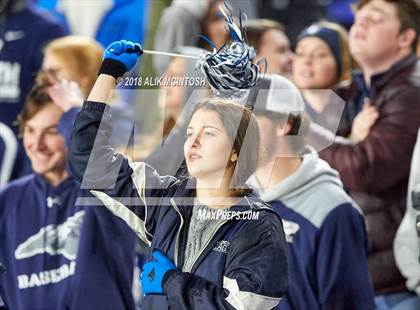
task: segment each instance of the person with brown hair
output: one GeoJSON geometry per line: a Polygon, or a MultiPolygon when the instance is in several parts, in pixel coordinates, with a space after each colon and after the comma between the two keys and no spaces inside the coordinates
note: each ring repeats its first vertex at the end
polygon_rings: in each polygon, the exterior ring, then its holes
{"type": "MultiPolygon", "coordinates": [[[[50,96],[50,89],[68,81],[59,80],[53,71],[41,71],[22,111],[19,118],[19,125],[26,151],[31,161],[34,173],[12,182],[0,192],[0,239],[5,241],[0,244],[0,261],[4,263],[7,272],[0,276],[0,296],[9,309],[21,308],[28,309],[55,309],[59,306],[65,306],[73,309],[92,308],[135,309],[134,300],[131,293],[135,252],[135,236],[124,223],[115,222],[112,214],[106,214],[107,210],[95,213],[76,203],[77,198],[85,193],[80,190],[80,184],[67,172],[67,155],[66,134],[73,125],[74,115],[70,107],[80,105],[73,98],[83,99],[78,91],[74,94],[64,93],[58,102],[50,96]],[[113,230],[100,230],[105,224],[112,223],[113,230]],[[106,255],[108,248],[112,248],[112,258],[106,255]],[[118,275],[114,275],[114,270],[119,270],[118,275]],[[102,226],[96,227],[98,220],[102,226]]],[[[66,91],[73,90],[65,87],[66,91]]]]}
{"type": "Polygon", "coordinates": [[[0,187],[4,185],[9,181],[31,173],[30,163],[20,142],[17,138],[17,127],[14,123],[24,104],[27,95],[34,82],[34,78],[42,63],[42,48],[51,40],[66,35],[66,30],[49,16],[31,6],[27,0],[1,0],[0,5],[0,123],[0,187]]]}
{"type": "Polygon", "coordinates": [[[331,120],[336,114],[336,110],[340,109],[339,105],[330,102],[332,91],[341,82],[348,81],[351,77],[351,71],[352,61],[349,49],[347,31],[339,25],[331,22],[323,21],[314,24],[304,30],[297,38],[293,66],[293,80],[297,87],[300,88],[305,100],[306,107],[306,111],[314,122],[318,123],[323,126],[329,128],[333,127],[337,120],[335,118],[331,120]]]}
{"type": "Polygon", "coordinates": [[[49,97],[47,89],[51,86],[52,77],[46,73],[40,73],[37,77],[36,82],[29,94],[19,118],[19,126],[25,150],[31,162],[33,174],[14,180],[0,191],[0,252],[0,260],[6,268],[6,273],[0,276],[0,295],[8,309],[52,309],[65,303],[66,290],[75,271],[75,264],[81,227],[85,212],[74,204],[79,192],[79,183],[69,175],[66,169],[67,155],[68,154],[64,139],[59,130],[59,123],[64,111],[49,97]]]}
{"type": "Polygon", "coordinates": [[[284,27],[276,21],[263,19],[247,20],[243,24],[248,44],[255,48],[256,56],[254,62],[263,61],[260,64],[261,69],[267,73],[279,74],[286,77],[291,77],[293,54],[290,48],[290,43],[284,31],[284,27]]]}
{"type": "Polygon", "coordinates": [[[309,147],[306,142],[310,119],[304,114],[304,102],[299,90],[287,79],[277,75],[265,75],[251,91],[248,100],[253,109],[259,125],[261,142],[257,170],[248,182],[275,211],[283,220],[288,247],[289,279],[289,286],[285,296],[280,302],[279,309],[373,309],[373,289],[368,272],[366,244],[367,236],[362,212],[351,198],[346,194],[338,174],[309,147]]]}
{"type": "Polygon", "coordinates": [[[405,210],[407,188],[411,159],[420,123],[420,109],[418,102],[420,87],[420,63],[415,53],[420,29],[420,8],[414,0],[373,0],[358,2],[356,6],[355,22],[350,31],[350,52],[361,67],[361,73],[355,76],[349,85],[338,89],[338,93],[346,102],[338,134],[347,137],[358,120],[355,116],[369,106],[378,112],[378,117],[366,132],[365,137],[355,144],[343,144],[336,142],[321,152],[320,156],[339,172],[345,187],[364,212],[368,229],[369,247],[368,253],[369,269],[375,289],[377,305],[380,309],[388,309],[403,303],[413,297],[414,293],[407,291],[404,279],[396,266],[393,251],[393,241],[405,210]]]}
{"type": "MultiPolygon", "coordinates": [[[[75,309],[84,308],[116,308],[135,309],[133,297],[131,293],[134,264],[137,255],[135,237],[134,233],[123,223],[119,223],[107,209],[87,208],[81,229],[80,244],[78,255],[75,261],[78,267],[72,278],[71,295],[68,302],[68,306],[75,309]],[[113,296],[106,300],[100,297],[102,294],[113,296]],[[98,275],[102,278],[101,285],[97,284],[98,275]],[[103,229],[112,225],[112,230],[103,229]],[[119,270],[118,275],[114,274],[113,270],[119,270]],[[111,250],[113,255],[108,255],[111,250]],[[118,249],[114,246],[118,243],[118,249]]],[[[47,89],[47,93],[55,103],[65,112],[62,118],[70,125],[59,128],[69,144],[71,129],[76,115],[83,101],[87,97],[95,82],[102,61],[103,47],[94,40],[86,37],[73,35],[53,40],[45,47],[44,54],[43,68],[53,72],[60,79],[60,83],[56,83],[47,89]]],[[[129,109],[117,105],[113,107],[113,113],[116,123],[111,139],[113,144],[117,147],[125,148],[132,129],[134,121],[129,109]]]]}
{"type": "Polygon", "coordinates": [[[142,306],[148,309],[174,308],[203,309],[215,308],[270,309],[276,306],[285,291],[287,283],[287,265],[284,234],[281,219],[246,186],[245,182],[255,170],[259,158],[254,148],[259,145],[258,126],[250,110],[231,102],[213,98],[197,103],[188,122],[184,151],[189,177],[177,179],[171,176],[159,176],[154,168],[142,162],[134,162],[128,157],[118,153],[109,145],[109,133],[112,129],[109,111],[109,94],[114,89],[117,78],[133,68],[141,54],[141,47],[126,41],[117,41],[107,48],[97,82],[77,118],[73,130],[69,159],[73,175],[114,214],[125,221],[153,250],[153,259],[144,265],[141,280],[145,298],[142,306]],[[255,214],[254,220],[248,220],[244,214],[255,214]],[[206,215],[216,215],[210,221],[206,215]]]}

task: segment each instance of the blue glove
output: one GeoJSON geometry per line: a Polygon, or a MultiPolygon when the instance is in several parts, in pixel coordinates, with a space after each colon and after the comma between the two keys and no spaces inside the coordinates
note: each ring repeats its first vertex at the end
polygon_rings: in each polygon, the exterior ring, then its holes
{"type": "Polygon", "coordinates": [[[137,61],[141,56],[144,53],[140,44],[124,40],[111,43],[106,49],[104,53],[104,57],[102,65],[100,69],[99,74],[107,74],[117,78],[121,76],[126,72],[131,70],[135,65],[137,61]]]}
{"type": "Polygon", "coordinates": [[[164,277],[166,273],[172,270],[176,270],[176,267],[171,260],[170,260],[159,251],[155,250],[152,254],[155,260],[151,261],[143,265],[143,271],[141,275],[141,282],[142,286],[143,294],[164,294],[163,289],[163,283],[164,277]]]}

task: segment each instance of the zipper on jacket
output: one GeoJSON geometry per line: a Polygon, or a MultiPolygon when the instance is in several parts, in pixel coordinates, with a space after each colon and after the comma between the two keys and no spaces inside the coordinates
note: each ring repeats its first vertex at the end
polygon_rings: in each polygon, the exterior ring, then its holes
{"type": "MultiPolygon", "coordinates": [[[[208,246],[211,242],[216,234],[224,224],[230,221],[231,220],[225,220],[218,225],[208,240],[205,245],[199,253],[194,259],[190,269],[184,271],[187,272],[191,273],[200,257],[207,248],[208,246]]],[[[180,267],[178,266],[179,246],[179,239],[182,228],[184,224],[184,220],[182,215],[172,197],[170,200],[172,205],[175,209],[179,215],[181,219],[181,223],[178,231],[175,246],[175,251],[174,262],[177,267],[180,267]]],[[[250,207],[252,205],[249,200],[246,196],[244,196],[250,207]]],[[[183,266],[180,266],[181,271],[183,266]]],[[[242,213],[244,212],[239,212],[242,213]]]]}
{"type": "MultiPolygon", "coordinates": [[[[184,220],[182,215],[174,201],[172,197],[170,200],[172,205],[179,215],[181,220],[181,223],[179,227],[176,239],[175,246],[174,260],[175,266],[180,267],[178,266],[179,244],[179,239],[182,228],[184,224],[184,220]]],[[[181,268],[182,270],[182,265],[181,268]]]]}
{"type": "Polygon", "coordinates": [[[187,272],[191,273],[194,268],[197,261],[205,250],[206,250],[208,246],[213,239],[216,234],[223,225],[229,221],[230,220],[226,220],[222,222],[216,227],[216,228],[213,233],[210,237],[205,245],[199,253],[200,254],[196,255],[194,259],[192,265],[191,263],[191,268],[188,269],[190,270],[185,270],[185,272],[187,272]]]}
{"type": "MultiPolygon", "coordinates": [[[[213,241],[213,239],[216,234],[224,224],[228,222],[230,220],[225,220],[218,225],[209,239],[198,255],[194,258],[193,262],[190,269],[185,271],[186,272],[192,273],[193,269],[195,272],[195,266],[200,257],[207,248],[209,244],[213,241]]],[[[245,195],[244,197],[251,208],[252,211],[252,205],[248,198],[245,195]]],[[[244,212],[239,212],[242,213],[244,212]]]]}

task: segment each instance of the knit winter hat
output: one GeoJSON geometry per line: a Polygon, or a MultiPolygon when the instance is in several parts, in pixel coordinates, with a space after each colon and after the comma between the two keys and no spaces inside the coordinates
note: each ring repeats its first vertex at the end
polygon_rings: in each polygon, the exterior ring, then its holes
{"type": "Polygon", "coordinates": [[[303,30],[301,34],[297,38],[295,46],[297,46],[298,42],[304,38],[311,37],[318,37],[326,43],[330,49],[335,59],[337,66],[337,77],[340,78],[342,73],[343,66],[342,61],[340,42],[340,37],[339,33],[335,30],[315,24],[303,30]]]}

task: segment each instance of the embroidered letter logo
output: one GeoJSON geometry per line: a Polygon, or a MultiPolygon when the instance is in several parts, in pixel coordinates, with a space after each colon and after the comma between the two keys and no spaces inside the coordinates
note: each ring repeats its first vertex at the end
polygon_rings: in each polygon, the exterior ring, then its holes
{"type": "Polygon", "coordinates": [[[220,252],[226,254],[227,254],[230,243],[231,242],[223,240],[219,242],[218,243],[213,249],[215,251],[220,252]]]}

